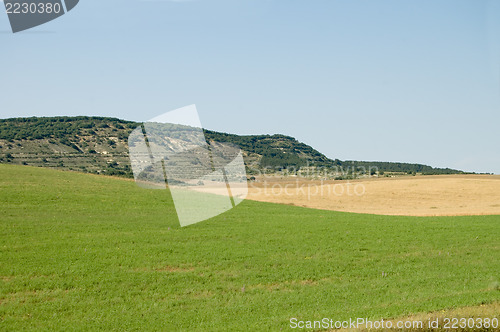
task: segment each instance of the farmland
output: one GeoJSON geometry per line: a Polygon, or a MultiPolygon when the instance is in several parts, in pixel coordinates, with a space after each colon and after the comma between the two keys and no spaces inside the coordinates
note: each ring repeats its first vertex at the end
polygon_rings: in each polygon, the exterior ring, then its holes
{"type": "Polygon", "coordinates": [[[500,215],[432,217],[388,216],[338,212],[246,200],[232,210],[204,222],[183,228],[179,228],[169,191],[139,189],[132,180],[14,165],[0,165],[0,330],[167,330],[171,331],[266,330],[288,330],[290,318],[313,320],[325,317],[341,320],[358,317],[379,318],[395,318],[444,309],[494,303],[500,300],[500,215]]]}
{"type": "Polygon", "coordinates": [[[268,176],[259,178],[258,182],[251,182],[249,199],[260,201],[301,206],[305,207],[337,211],[391,215],[428,216],[481,215],[500,215],[500,175],[486,175],[468,174],[466,175],[447,175],[388,177],[341,181],[313,181],[302,178],[268,176]]]}

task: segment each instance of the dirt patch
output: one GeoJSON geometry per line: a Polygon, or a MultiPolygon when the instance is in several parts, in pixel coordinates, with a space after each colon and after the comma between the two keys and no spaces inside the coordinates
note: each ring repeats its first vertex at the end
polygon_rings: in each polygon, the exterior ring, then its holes
{"type": "Polygon", "coordinates": [[[166,265],[168,266],[162,266],[157,268],[145,267],[137,268],[132,271],[139,272],[154,272],[152,271],[159,272],[180,273],[191,272],[195,270],[195,268],[193,267],[188,267],[170,266],[166,265]]]}
{"type": "Polygon", "coordinates": [[[249,193],[247,199],[329,210],[388,215],[429,216],[480,215],[500,215],[500,175],[441,175],[439,176],[413,176],[397,178],[375,178],[363,180],[339,181],[314,181],[296,178],[261,178],[249,184],[249,193]]]}
{"type": "MultiPolygon", "coordinates": [[[[402,318],[385,320],[392,323],[392,327],[396,327],[399,322],[403,324],[407,323],[407,328],[399,329],[379,328],[379,329],[363,327],[356,329],[336,329],[331,331],[389,331],[402,330],[410,332],[437,331],[498,331],[498,328],[492,327],[491,320],[497,318],[495,325],[497,324],[500,317],[500,302],[495,303],[483,304],[476,306],[453,309],[442,310],[438,312],[423,313],[402,318]],[[471,328],[467,327],[463,328],[460,327],[464,322],[459,319],[465,318],[465,324],[468,323],[477,328],[471,328]],[[444,327],[447,322],[450,326],[456,323],[457,327],[453,329],[444,327]],[[429,328],[429,322],[433,322],[438,328],[429,328]],[[423,325],[417,324],[408,324],[408,322],[421,322],[423,325]],[[480,324],[484,324],[490,326],[479,328],[480,324]],[[452,319],[457,319],[458,322],[452,321],[452,319]],[[474,322],[467,320],[473,318],[474,322]],[[490,324],[485,323],[485,318],[490,324]]],[[[388,326],[386,322],[384,326],[388,326]]]]}

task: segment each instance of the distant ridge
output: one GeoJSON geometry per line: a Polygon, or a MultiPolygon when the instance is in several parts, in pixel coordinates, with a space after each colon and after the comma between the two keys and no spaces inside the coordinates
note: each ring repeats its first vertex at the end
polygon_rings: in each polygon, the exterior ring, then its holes
{"type": "MultiPolygon", "coordinates": [[[[78,116],[76,117],[39,117],[0,119],[0,163],[20,164],[71,170],[103,174],[133,177],[128,156],[127,140],[129,133],[140,124],[115,118],[78,116]]],[[[242,136],[205,130],[207,141],[228,142],[238,145],[242,150],[249,175],[265,171],[272,172],[285,168],[297,170],[314,167],[340,171],[338,179],[353,178],[370,172],[374,175],[383,175],[388,173],[407,174],[464,174],[462,171],[446,168],[435,168],[426,165],[405,163],[353,161],[344,161],[328,158],[313,148],[291,137],[279,134],[271,135],[250,135],[242,136]]]]}

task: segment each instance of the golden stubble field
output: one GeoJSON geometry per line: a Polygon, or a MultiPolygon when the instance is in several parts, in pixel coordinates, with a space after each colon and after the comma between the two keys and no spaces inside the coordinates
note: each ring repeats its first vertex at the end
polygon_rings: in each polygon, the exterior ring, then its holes
{"type": "Polygon", "coordinates": [[[259,177],[257,181],[249,183],[249,193],[247,199],[329,210],[388,215],[427,216],[483,215],[500,214],[500,175],[437,175],[435,176],[414,176],[390,178],[373,178],[361,180],[327,181],[309,180],[302,178],[259,177]]]}

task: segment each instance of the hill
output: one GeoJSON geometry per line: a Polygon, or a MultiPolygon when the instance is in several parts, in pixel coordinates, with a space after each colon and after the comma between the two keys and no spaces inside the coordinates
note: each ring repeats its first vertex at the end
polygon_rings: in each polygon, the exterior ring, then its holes
{"type": "MultiPolygon", "coordinates": [[[[132,177],[127,144],[128,134],[140,124],[133,122],[113,118],[81,116],[77,117],[21,118],[0,119],[0,163],[20,164],[81,171],[85,172],[132,177]]],[[[332,160],[311,147],[291,137],[283,135],[256,135],[242,136],[205,130],[207,141],[228,142],[241,146],[249,175],[265,171],[275,172],[287,167],[297,170],[319,167],[329,170],[339,178],[354,178],[372,173],[383,174],[389,172],[404,174],[458,174],[463,172],[457,170],[434,168],[426,165],[403,163],[346,161],[332,160]]]]}

